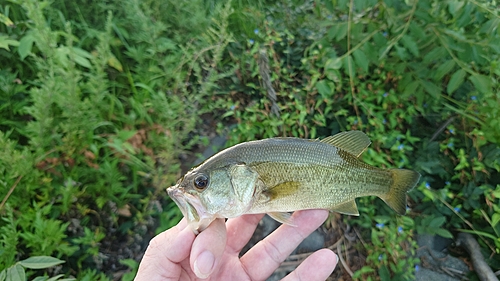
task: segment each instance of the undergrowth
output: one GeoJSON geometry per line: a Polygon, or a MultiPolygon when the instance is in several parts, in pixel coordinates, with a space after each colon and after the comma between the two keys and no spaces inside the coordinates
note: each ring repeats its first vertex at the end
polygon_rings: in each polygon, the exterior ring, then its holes
{"type": "Polygon", "coordinates": [[[379,167],[413,168],[422,174],[421,184],[411,192],[407,216],[397,217],[383,202],[374,198],[359,198],[360,217],[344,219],[362,232],[366,261],[351,277],[358,280],[412,280],[417,264],[415,234],[428,233],[453,238],[460,230],[475,234],[492,269],[500,269],[500,125],[498,9],[489,1],[369,0],[252,2],[131,0],[99,2],[12,0],[0,3],[0,210],[0,279],[26,268],[26,279],[48,280],[49,276],[82,280],[132,279],[140,256],[152,235],[175,224],[182,215],[164,191],[179,178],[181,162],[191,149],[207,142],[206,126],[228,136],[228,145],[273,136],[324,137],[346,130],[363,130],[373,141],[362,160],[379,167]],[[29,258],[53,256],[39,270],[32,270],[29,258]]]}

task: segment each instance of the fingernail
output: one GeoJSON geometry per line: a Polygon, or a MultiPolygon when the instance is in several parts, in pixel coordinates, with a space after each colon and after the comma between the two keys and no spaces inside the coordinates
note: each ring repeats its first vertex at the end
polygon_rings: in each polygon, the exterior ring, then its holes
{"type": "Polygon", "coordinates": [[[213,270],[215,259],[214,255],[211,252],[207,251],[203,251],[198,257],[195,261],[194,264],[194,272],[198,278],[205,279],[209,277],[213,270]]]}

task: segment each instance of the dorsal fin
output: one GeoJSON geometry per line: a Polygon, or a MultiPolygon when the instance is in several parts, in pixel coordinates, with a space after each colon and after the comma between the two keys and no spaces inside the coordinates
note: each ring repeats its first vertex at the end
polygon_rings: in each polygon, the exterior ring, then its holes
{"type": "Polygon", "coordinates": [[[335,135],[324,138],[320,142],[326,143],[337,147],[355,156],[355,157],[359,157],[362,153],[371,143],[370,139],[363,132],[359,131],[345,131],[347,132],[342,132],[335,135]]]}

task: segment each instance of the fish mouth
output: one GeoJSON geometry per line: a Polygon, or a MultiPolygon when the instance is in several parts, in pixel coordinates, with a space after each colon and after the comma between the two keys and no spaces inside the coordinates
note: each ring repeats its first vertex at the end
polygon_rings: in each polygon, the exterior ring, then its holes
{"type": "Polygon", "coordinates": [[[197,234],[207,228],[211,222],[215,219],[215,216],[208,213],[200,200],[196,197],[186,192],[183,188],[176,185],[171,187],[167,188],[167,193],[177,205],[181,211],[184,217],[188,220],[188,224],[191,228],[195,234],[197,234]]]}

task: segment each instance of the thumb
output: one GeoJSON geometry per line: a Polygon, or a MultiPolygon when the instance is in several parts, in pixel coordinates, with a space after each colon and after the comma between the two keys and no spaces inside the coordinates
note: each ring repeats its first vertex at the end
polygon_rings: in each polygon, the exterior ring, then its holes
{"type": "Polygon", "coordinates": [[[211,275],[219,265],[226,246],[226,228],[224,219],[217,219],[210,224],[208,228],[201,232],[196,238],[192,246],[190,262],[191,268],[198,278],[205,279],[211,275]]]}

